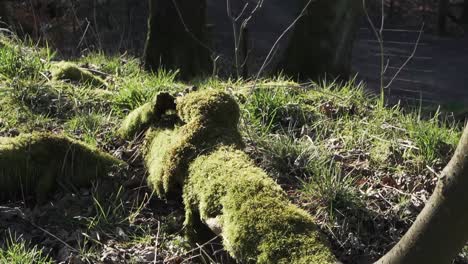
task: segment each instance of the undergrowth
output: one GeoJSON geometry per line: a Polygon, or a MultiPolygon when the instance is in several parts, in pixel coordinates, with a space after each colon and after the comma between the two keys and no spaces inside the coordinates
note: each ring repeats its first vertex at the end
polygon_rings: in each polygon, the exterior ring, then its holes
{"type": "MultiPolygon", "coordinates": [[[[333,243],[333,251],[344,263],[357,263],[376,259],[392,246],[410,225],[429,197],[437,178],[437,174],[450,159],[461,133],[461,124],[441,110],[431,111],[406,105],[382,106],[374,95],[365,92],[365,86],[352,81],[346,83],[332,82],[299,84],[281,76],[274,79],[264,79],[254,83],[250,81],[222,80],[212,78],[196,81],[190,85],[177,81],[177,73],[163,70],[151,75],[141,69],[139,60],[127,55],[109,56],[99,53],[88,54],[72,62],[105,80],[107,87],[101,87],[88,83],[53,80],[49,69],[59,60],[49,48],[41,48],[30,42],[2,36],[0,47],[0,136],[12,136],[33,131],[63,132],[74,138],[102,147],[134,162],[139,158],[131,142],[117,142],[117,127],[128,112],[148,102],[160,91],[182,93],[193,85],[201,89],[219,89],[229,91],[240,104],[242,115],[240,127],[249,156],[283,187],[291,201],[310,212],[333,243]]],[[[203,259],[208,262],[228,262],[227,258],[207,252],[206,248],[189,245],[181,236],[182,212],[175,210],[173,206],[162,214],[150,206],[155,203],[150,191],[140,185],[136,188],[111,187],[104,196],[92,191],[84,201],[91,210],[82,216],[69,219],[69,223],[78,223],[81,231],[71,253],[95,261],[110,240],[117,241],[118,248],[151,247],[153,251],[156,242],[160,254],[174,260],[179,256],[183,258],[203,259]],[[139,198],[137,204],[129,198],[139,198]],[[151,217],[158,221],[147,221],[151,217]]],[[[34,263],[50,263],[36,247],[15,240],[0,249],[0,261],[10,255],[35,258],[34,263]]],[[[1,227],[0,231],[5,233],[8,228],[1,227]]],[[[145,174],[139,171],[139,178],[145,174]]]]}

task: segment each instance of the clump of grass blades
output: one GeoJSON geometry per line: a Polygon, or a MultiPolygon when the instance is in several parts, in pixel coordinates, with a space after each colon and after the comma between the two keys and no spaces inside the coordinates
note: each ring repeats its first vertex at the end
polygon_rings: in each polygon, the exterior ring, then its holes
{"type": "Polygon", "coordinates": [[[25,263],[46,264],[53,264],[52,260],[45,254],[36,246],[31,246],[30,244],[23,240],[14,236],[10,232],[4,244],[0,249],[0,263],[21,264],[25,263]]]}
{"type": "Polygon", "coordinates": [[[176,77],[178,73],[176,72],[164,70],[163,69],[153,74],[140,71],[136,72],[119,80],[118,79],[118,84],[121,88],[118,92],[113,101],[115,107],[117,111],[125,113],[135,109],[149,101],[160,91],[177,91],[181,90],[183,86],[175,81],[176,77]]]}
{"type": "Polygon", "coordinates": [[[0,47],[0,79],[4,79],[9,80],[17,78],[31,78],[33,79],[39,77],[41,73],[47,70],[48,63],[53,56],[52,52],[47,48],[40,49],[29,40],[22,41],[17,38],[8,38],[0,34],[0,40],[3,44],[0,47]]]}

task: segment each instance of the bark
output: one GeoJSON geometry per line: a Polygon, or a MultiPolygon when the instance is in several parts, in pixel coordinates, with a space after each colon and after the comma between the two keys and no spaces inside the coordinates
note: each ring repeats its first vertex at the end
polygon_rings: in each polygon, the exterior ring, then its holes
{"type": "Polygon", "coordinates": [[[463,6],[463,14],[461,18],[461,23],[464,24],[468,24],[468,0],[465,0],[463,6]]]}
{"type": "Polygon", "coordinates": [[[447,18],[449,11],[449,0],[439,0],[438,9],[438,31],[439,35],[444,35],[447,33],[446,30],[447,18]]]}
{"type": "Polygon", "coordinates": [[[391,251],[379,260],[376,264],[411,264],[415,263],[436,264],[452,263],[452,261],[461,250],[468,240],[468,144],[468,125],[465,129],[457,149],[449,164],[445,167],[433,194],[429,200],[425,207],[409,230],[391,251]]]}
{"type": "MultiPolygon", "coordinates": [[[[347,78],[350,72],[351,58],[354,39],[358,24],[357,22],[362,10],[362,0],[318,0],[312,2],[309,6],[307,11],[295,27],[286,51],[279,64],[277,71],[293,77],[298,77],[302,79],[318,79],[326,76],[347,78]]],[[[303,7],[307,4],[308,0],[304,0],[303,7]]]]}
{"type": "Polygon", "coordinates": [[[150,12],[148,22],[148,32],[144,54],[144,59],[145,69],[151,71],[156,71],[162,68],[170,70],[180,70],[179,76],[183,79],[189,79],[195,76],[210,72],[211,65],[209,52],[206,46],[205,31],[205,15],[206,5],[205,0],[149,0],[149,6],[150,12]]]}
{"type": "MultiPolygon", "coordinates": [[[[8,16],[8,12],[7,5],[6,1],[0,0],[0,23],[8,23],[9,21],[8,16]]],[[[0,24],[0,25],[1,27],[2,25],[0,24]]]]}

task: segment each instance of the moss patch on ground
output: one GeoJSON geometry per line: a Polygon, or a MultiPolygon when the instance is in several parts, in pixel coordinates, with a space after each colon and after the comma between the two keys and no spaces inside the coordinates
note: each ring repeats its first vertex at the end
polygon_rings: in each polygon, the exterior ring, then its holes
{"type": "Polygon", "coordinates": [[[70,62],[61,61],[52,65],[52,69],[51,69],[53,80],[59,80],[72,81],[81,83],[88,84],[99,87],[103,87],[107,86],[106,82],[100,77],[95,75],[88,70],[70,62]]]}
{"type": "Polygon", "coordinates": [[[25,196],[31,194],[35,194],[38,200],[43,201],[56,187],[58,182],[67,185],[72,185],[78,187],[90,185],[93,180],[108,174],[122,164],[122,162],[113,157],[83,143],[71,139],[65,136],[61,136],[45,133],[35,133],[31,134],[23,134],[15,138],[6,137],[0,138],[0,199],[4,200],[17,198],[21,195],[25,196]]]}

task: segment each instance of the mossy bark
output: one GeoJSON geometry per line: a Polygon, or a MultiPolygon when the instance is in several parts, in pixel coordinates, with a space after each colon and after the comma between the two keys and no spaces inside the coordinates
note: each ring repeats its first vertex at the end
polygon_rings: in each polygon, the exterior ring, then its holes
{"type": "Polygon", "coordinates": [[[197,158],[190,167],[188,180],[184,188],[184,201],[186,209],[186,225],[189,226],[194,216],[199,216],[202,221],[212,228],[214,232],[220,232],[226,249],[234,258],[242,263],[296,263],[300,264],[317,263],[335,263],[336,260],[310,215],[290,203],[282,189],[262,170],[254,165],[247,155],[238,149],[231,147],[220,147],[214,152],[197,158]]]}
{"type": "Polygon", "coordinates": [[[58,181],[66,185],[70,184],[77,187],[89,185],[94,180],[107,174],[122,164],[122,162],[92,147],[64,136],[59,136],[46,133],[34,133],[32,134],[23,134],[17,137],[11,138],[0,138],[0,200],[12,200],[32,194],[36,195],[37,200],[41,202],[54,190],[58,181]]]}
{"type": "Polygon", "coordinates": [[[134,138],[142,132],[146,131],[151,125],[156,123],[160,123],[163,116],[168,110],[176,110],[175,102],[175,98],[167,92],[159,92],[152,101],[144,104],[130,113],[124,120],[118,131],[118,135],[123,139],[129,140],[134,138]]]}
{"type": "Polygon", "coordinates": [[[198,155],[212,151],[219,145],[242,145],[241,136],[237,129],[237,125],[239,118],[239,108],[236,102],[228,94],[216,91],[206,91],[193,93],[178,99],[176,108],[177,114],[181,121],[182,125],[173,129],[162,129],[157,128],[153,129],[147,134],[146,143],[146,162],[149,172],[148,180],[150,184],[157,192],[161,196],[173,191],[177,188],[182,190],[187,174],[188,166],[198,155]]]}
{"type": "Polygon", "coordinates": [[[205,29],[205,16],[206,4],[205,0],[193,0],[189,1],[181,0],[149,0],[149,7],[150,13],[148,21],[148,31],[144,55],[144,61],[145,69],[151,71],[156,71],[161,69],[174,70],[179,70],[179,77],[185,80],[211,72],[211,64],[209,51],[206,47],[208,42],[206,38],[205,29]]]}
{"type": "MultiPolygon", "coordinates": [[[[301,79],[312,79],[317,80],[325,77],[332,78],[338,77],[347,78],[350,73],[351,59],[354,40],[358,24],[358,19],[362,11],[362,1],[358,0],[319,0],[311,2],[303,16],[293,30],[291,38],[276,70],[292,77],[298,77],[301,79]]],[[[306,6],[309,0],[302,0],[302,6],[306,6]]]]}
{"type": "Polygon", "coordinates": [[[409,230],[392,250],[375,263],[382,264],[411,264],[415,263],[436,264],[450,264],[456,256],[461,250],[468,240],[468,209],[467,211],[468,200],[468,126],[467,126],[461,139],[457,149],[453,157],[442,173],[439,181],[432,196],[409,230]]]}
{"type": "Polygon", "coordinates": [[[243,144],[241,136],[237,127],[240,116],[239,106],[229,94],[217,91],[202,91],[191,93],[178,99],[176,105],[176,112],[182,123],[174,129],[159,128],[157,123],[147,132],[145,147],[145,163],[149,172],[148,182],[161,197],[175,190],[182,190],[186,212],[186,225],[189,230],[196,229],[195,223],[204,223],[215,232],[220,233],[223,238],[224,246],[233,257],[243,263],[335,263],[336,259],[331,252],[310,215],[290,203],[281,188],[259,168],[255,166],[246,154],[242,152],[243,144]]]}

